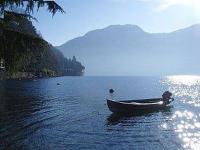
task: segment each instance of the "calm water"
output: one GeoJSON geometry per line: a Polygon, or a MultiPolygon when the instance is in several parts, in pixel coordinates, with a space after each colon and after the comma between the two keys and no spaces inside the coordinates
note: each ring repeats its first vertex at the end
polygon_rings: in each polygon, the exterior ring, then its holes
{"type": "Polygon", "coordinates": [[[38,80],[34,81],[0,81],[0,149],[69,149],[103,149],[115,150],[128,149],[150,149],[154,150],[167,149],[200,149],[200,77],[196,76],[175,76],[162,78],[154,77],[64,77],[38,80]],[[115,88],[115,98],[122,99],[128,99],[132,98],[137,99],[153,97],[160,97],[165,90],[169,90],[174,93],[175,100],[170,108],[165,110],[148,114],[143,114],[135,116],[115,116],[108,110],[105,99],[108,95],[108,88],[115,88]]]}

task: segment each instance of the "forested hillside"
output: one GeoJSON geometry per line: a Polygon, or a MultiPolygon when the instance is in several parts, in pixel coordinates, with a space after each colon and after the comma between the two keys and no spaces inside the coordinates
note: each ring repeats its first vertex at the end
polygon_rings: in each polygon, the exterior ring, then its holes
{"type": "Polygon", "coordinates": [[[5,61],[5,68],[8,79],[10,77],[18,78],[22,77],[26,78],[39,77],[58,76],[67,75],[82,75],[84,70],[84,66],[80,62],[76,61],[76,58],[70,59],[65,58],[61,52],[55,48],[50,44],[44,40],[40,34],[38,34],[36,28],[33,26],[29,16],[22,14],[10,12],[6,12],[3,19],[1,19],[1,30],[0,42],[1,42],[0,55],[5,61]],[[31,38],[24,39],[23,35],[29,36],[31,38]]]}

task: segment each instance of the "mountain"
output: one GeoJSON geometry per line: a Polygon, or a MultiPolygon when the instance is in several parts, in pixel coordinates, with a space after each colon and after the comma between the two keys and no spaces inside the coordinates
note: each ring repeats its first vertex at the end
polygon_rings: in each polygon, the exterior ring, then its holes
{"type": "Polygon", "coordinates": [[[85,74],[88,75],[158,75],[181,74],[200,74],[200,58],[199,60],[200,52],[200,25],[197,24],[189,27],[172,32],[168,33],[149,33],[144,31],[139,27],[135,25],[113,25],[106,28],[102,29],[95,30],[87,33],[84,36],[73,39],[58,47],[66,56],[76,56],[86,67],[85,74]]]}

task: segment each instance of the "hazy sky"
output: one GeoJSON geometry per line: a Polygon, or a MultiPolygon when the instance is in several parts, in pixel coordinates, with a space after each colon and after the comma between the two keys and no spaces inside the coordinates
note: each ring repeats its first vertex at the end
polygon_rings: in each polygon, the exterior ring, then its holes
{"type": "Polygon", "coordinates": [[[200,23],[200,0],[56,0],[65,10],[67,14],[62,14],[58,13],[53,17],[44,9],[40,10],[39,13],[34,14],[37,18],[39,22],[35,22],[34,24],[41,33],[45,39],[51,43],[56,46],[62,44],[71,39],[84,34],[89,31],[96,29],[103,28],[110,25],[119,24],[135,24],[141,27],[146,31],[151,32],[169,32],[177,29],[186,27],[195,24],[200,23]]]}

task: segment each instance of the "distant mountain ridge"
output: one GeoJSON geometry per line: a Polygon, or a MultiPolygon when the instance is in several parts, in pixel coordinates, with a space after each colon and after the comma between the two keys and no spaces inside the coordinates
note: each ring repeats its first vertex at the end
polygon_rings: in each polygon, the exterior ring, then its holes
{"type": "Polygon", "coordinates": [[[84,36],[73,39],[58,47],[66,56],[76,56],[86,67],[86,75],[158,75],[181,74],[200,74],[200,58],[199,60],[200,52],[200,25],[198,24],[182,29],[168,33],[150,33],[146,32],[139,27],[135,25],[112,25],[107,27],[103,29],[99,29],[86,33],[84,36]]]}

